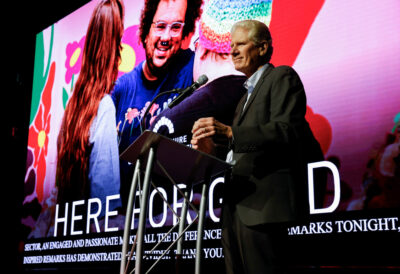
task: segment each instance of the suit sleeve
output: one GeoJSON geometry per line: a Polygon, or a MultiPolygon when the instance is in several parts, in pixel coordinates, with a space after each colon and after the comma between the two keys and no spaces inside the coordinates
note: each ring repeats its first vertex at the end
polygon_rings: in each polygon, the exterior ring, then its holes
{"type": "Polygon", "coordinates": [[[251,117],[255,118],[254,122],[243,123],[240,125],[232,127],[234,139],[234,152],[239,153],[245,153],[255,151],[269,147],[275,149],[285,147],[296,142],[301,135],[304,125],[304,119],[306,108],[306,98],[304,88],[298,75],[292,68],[285,66],[283,67],[277,67],[264,81],[250,108],[256,108],[251,110],[251,117]]]}

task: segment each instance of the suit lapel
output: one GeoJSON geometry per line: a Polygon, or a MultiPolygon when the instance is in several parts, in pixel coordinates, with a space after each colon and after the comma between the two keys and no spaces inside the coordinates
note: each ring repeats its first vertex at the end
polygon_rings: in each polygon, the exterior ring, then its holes
{"type": "Polygon", "coordinates": [[[241,99],[238,104],[236,108],[233,121],[233,125],[237,125],[240,117],[241,117],[244,106],[245,103],[248,95],[248,93],[246,92],[241,99]]]}
{"type": "MultiPolygon", "coordinates": [[[[252,103],[253,103],[254,99],[261,88],[263,82],[267,75],[271,72],[274,67],[272,64],[269,64],[268,66],[259,80],[250,96],[250,97],[247,102],[245,108],[243,108],[246,101],[246,99],[244,101],[242,97],[242,99],[239,105],[241,106],[241,113],[238,119],[237,120],[235,116],[235,119],[238,125],[240,123],[247,112],[247,111],[252,103]]],[[[245,99],[246,97],[247,99],[247,94],[245,94],[245,99]]]]}

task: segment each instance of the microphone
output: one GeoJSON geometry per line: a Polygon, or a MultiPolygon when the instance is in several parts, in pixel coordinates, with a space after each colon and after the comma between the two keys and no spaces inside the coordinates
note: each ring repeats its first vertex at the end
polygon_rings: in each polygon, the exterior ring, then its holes
{"type": "Polygon", "coordinates": [[[168,107],[171,108],[175,106],[181,102],[184,99],[192,94],[194,90],[195,90],[206,83],[207,83],[208,79],[209,78],[205,75],[201,75],[196,82],[195,82],[190,86],[186,88],[182,91],[180,93],[175,99],[168,104],[168,107]]]}

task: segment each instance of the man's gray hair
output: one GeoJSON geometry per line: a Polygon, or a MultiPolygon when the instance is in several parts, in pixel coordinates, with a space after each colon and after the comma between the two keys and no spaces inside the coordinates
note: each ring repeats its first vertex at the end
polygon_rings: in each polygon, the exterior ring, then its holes
{"type": "Polygon", "coordinates": [[[266,56],[267,61],[268,63],[271,58],[273,50],[272,43],[272,38],[269,29],[266,24],[256,20],[242,20],[244,21],[239,21],[234,24],[231,29],[231,33],[232,33],[238,28],[243,28],[247,30],[248,32],[249,37],[248,38],[258,47],[261,43],[266,41],[268,44],[268,50],[266,56]]]}

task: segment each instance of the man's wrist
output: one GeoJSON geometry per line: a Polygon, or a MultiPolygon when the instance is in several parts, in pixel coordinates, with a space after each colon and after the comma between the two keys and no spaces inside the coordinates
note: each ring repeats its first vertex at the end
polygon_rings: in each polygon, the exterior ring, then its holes
{"type": "Polygon", "coordinates": [[[234,138],[233,131],[232,127],[229,127],[229,130],[230,134],[228,134],[228,140],[229,146],[228,144],[229,149],[232,149],[234,144],[234,138]]]}
{"type": "Polygon", "coordinates": [[[226,135],[230,142],[233,138],[233,134],[232,127],[228,126],[227,129],[227,134],[226,135]]]}

